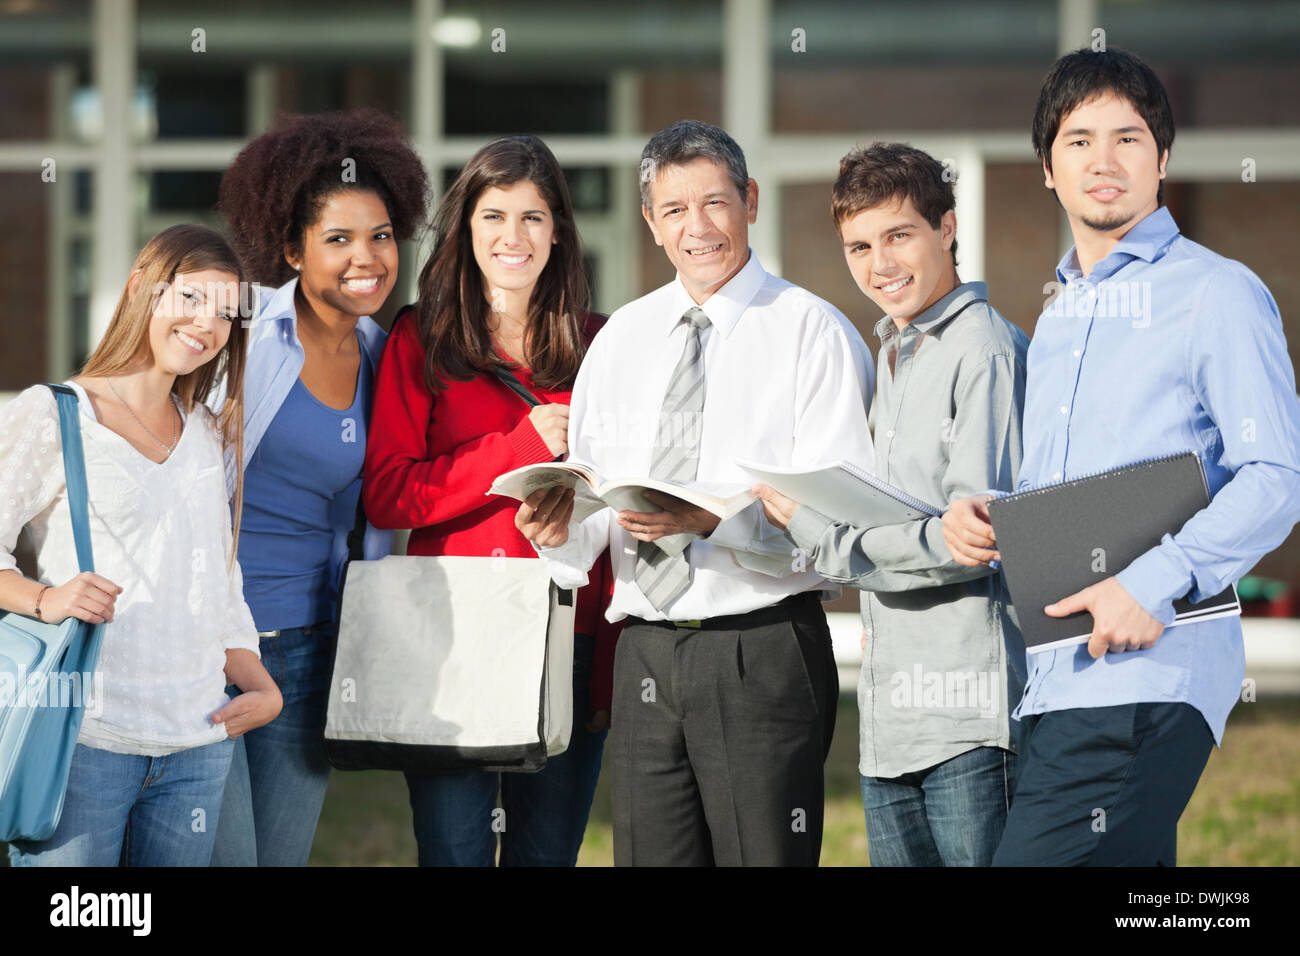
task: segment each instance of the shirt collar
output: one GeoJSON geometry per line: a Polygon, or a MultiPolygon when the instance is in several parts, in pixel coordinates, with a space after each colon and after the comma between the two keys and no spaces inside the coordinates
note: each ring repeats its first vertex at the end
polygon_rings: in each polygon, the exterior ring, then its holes
{"type": "MultiPolygon", "coordinates": [[[[1107,278],[1133,258],[1140,258],[1147,262],[1153,262],[1180,232],[1167,207],[1159,206],[1156,210],[1134,225],[1103,259],[1097,262],[1088,278],[1099,280],[1107,278]]],[[[1083,278],[1077,255],[1077,246],[1072,246],[1057,266],[1057,278],[1063,283],[1069,283],[1083,278]]]]}
{"type": "MultiPolygon", "coordinates": [[[[297,317],[295,294],[299,281],[296,275],[283,285],[272,290],[265,300],[265,307],[255,311],[258,322],[278,323],[278,334],[286,341],[300,347],[296,329],[297,317]]],[[[371,365],[376,365],[387,335],[382,328],[368,316],[361,316],[358,321],[357,330],[363,350],[367,355],[371,365]]],[[[265,287],[259,287],[259,300],[265,293],[265,287]]]]}
{"type": "MultiPolygon", "coordinates": [[[[765,281],[767,275],[753,250],[749,249],[749,259],[740,271],[699,306],[708,316],[711,324],[724,337],[728,336],[765,281]]],[[[691,307],[697,305],[682,284],[679,272],[673,284],[672,297],[672,314],[665,318],[665,330],[669,335],[675,329],[683,314],[691,307]]]]}
{"type": "Polygon", "coordinates": [[[282,322],[287,324],[287,333],[292,340],[297,341],[296,326],[296,310],[294,298],[298,283],[297,276],[274,290],[267,299],[265,307],[259,312],[258,321],[282,322]]]}
{"type": "Polygon", "coordinates": [[[892,318],[886,315],[876,323],[875,334],[884,343],[901,334],[922,334],[933,333],[953,319],[970,304],[977,301],[987,301],[987,286],[985,282],[974,281],[960,284],[913,319],[899,331],[892,318]]]}

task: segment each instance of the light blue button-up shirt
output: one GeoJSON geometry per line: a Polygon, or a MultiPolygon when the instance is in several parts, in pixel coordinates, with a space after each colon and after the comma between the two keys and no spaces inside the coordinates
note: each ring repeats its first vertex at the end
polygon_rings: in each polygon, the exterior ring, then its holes
{"type": "MultiPolygon", "coordinates": [[[[1300,402],[1277,307],[1265,285],[1247,268],[1181,236],[1169,212],[1163,206],[1141,221],[1084,278],[1073,248],[1058,265],[1059,293],[1040,316],[1029,350],[1024,425],[1024,454],[1018,485],[1020,489],[1072,479],[1140,460],[1194,449],[1204,465],[1213,501],[1180,529],[1117,573],[1119,582],[1149,614],[1167,625],[1173,618],[1172,602],[1192,590],[1192,600],[1207,599],[1238,579],[1285,538],[1300,516],[1300,402]]],[[[1200,710],[1218,742],[1242,685],[1244,662],[1240,619],[1231,617],[1167,629],[1152,648],[1089,657],[1085,644],[1029,655],[1029,678],[1016,716],[1066,709],[1143,702],[1186,702],[1200,710]]]]}
{"type": "MultiPolygon", "coordinates": [[[[244,462],[247,467],[271,424],[299,377],[305,360],[305,352],[297,335],[294,295],[299,281],[295,278],[277,289],[259,288],[254,320],[249,330],[244,381],[244,462]]],[[[384,330],[368,316],[361,316],[356,327],[364,361],[368,364],[369,382],[373,380],[387,338],[384,330]]],[[[363,541],[363,558],[371,560],[388,555],[392,549],[392,532],[367,525],[363,541]]],[[[331,551],[330,580],[341,584],[342,569],[348,557],[348,534],[352,529],[351,523],[337,531],[331,551]]],[[[225,401],[225,383],[223,379],[208,400],[210,408],[219,409],[225,401]]],[[[234,486],[234,464],[232,455],[227,457],[228,485],[234,486]]],[[[356,500],[351,489],[348,496],[356,500]]]]}

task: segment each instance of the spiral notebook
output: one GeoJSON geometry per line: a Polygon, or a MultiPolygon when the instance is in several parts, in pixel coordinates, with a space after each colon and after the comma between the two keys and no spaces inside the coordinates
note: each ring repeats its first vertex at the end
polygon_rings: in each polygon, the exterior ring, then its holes
{"type": "MultiPolygon", "coordinates": [[[[1138,462],[1100,473],[1003,497],[989,502],[989,512],[1002,561],[1002,570],[1015,607],[1027,650],[1031,653],[1088,641],[1094,621],[1086,611],[1060,618],[1047,617],[1042,608],[1117,573],[1160,542],[1165,533],[1176,534],[1191,517],[1211,502],[1203,466],[1195,452],[1189,452],[1138,462]]],[[[1193,604],[1185,597],[1174,602],[1175,625],[1241,614],[1235,586],[1230,585],[1214,597],[1193,604]]]]}
{"type": "Polygon", "coordinates": [[[895,524],[942,515],[942,510],[895,487],[849,461],[809,468],[769,465],[737,459],[736,465],[781,493],[837,521],[861,528],[895,524]]]}

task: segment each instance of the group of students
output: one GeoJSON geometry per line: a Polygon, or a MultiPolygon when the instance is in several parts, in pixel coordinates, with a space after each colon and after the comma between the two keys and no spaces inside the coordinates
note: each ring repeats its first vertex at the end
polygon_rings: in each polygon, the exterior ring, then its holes
{"type": "Polygon", "coordinates": [[[53,396],[41,386],[20,393],[0,421],[0,608],[41,618],[110,621],[101,657],[103,705],[82,722],[61,822],[50,839],[11,845],[14,865],[305,865],[330,774],[322,742],[341,576],[360,502],[367,559],[390,553],[392,528],[411,528],[408,554],[542,556],[559,585],[578,588],[572,744],[537,774],[407,774],[420,865],[493,865],[498,847],[494,808],[505,807],[502,865],[573,865],[610,735],[616,864],[815,864],[820,854],[824,763],[834,725],[837,677],[821,600],[830,580],[864,590],[860,773],[872,864],[1173,862],[1175,826],[1241,684],[1241,635],[1235,619],[1193,624],[1162,638],[1172,599],[1237,579],[1300,518],[1300,409],[1275,304],[1253,273],[1181,237],[1158,196],[1174,125],[1162,87],[1141,60],[1117,50],[1065,56],[1048,76],[1034,122],[1034,144],[1077,240],[1058,271],[1063,282],[1152,281],[1161,315],[1140,330],[1090,313],[1041,320],[1032,343],[988,305],[985,284],[958,281],[953,186],[941,163],[909,146],[881,143],[844,157],[831,214],[855,282],[882,310],[878,370],[854,327],[828,303],[764,271],[746,242],[759,202],[739,147],[719,128],[686,120],[652,136],[641,161],[643,216],[678,276],[605,320],[592,312],[571,200],[555,156],[534,136],[500,138],[477,152],[440,200],[415,304],[400,311],[387,337],[374,320],[398,278],[398,245],[425,221],[427,173],[395,123],[372,111],[287,118],[243,149],[222,180],[219,207],[235,246],[204,226],[167,228],[141,250],[104,338],[71,384],[79,393],[97,574],[77,573],[53,396]],[[987,496],[1189,446],[1203,455],[1214,503],[1129,569],[1057,604],[1058,614],[1088,608],[1098,623],[1091,644],[1025,658],[987,518],[987,496]],[[541,490],[522,504],[484,493],[500,473],[570,454],[606,473],[719,483],[743,481],[736,458],[794,467],[848,460],[948,509],[943,517],[881,528],[851,528],[762,486],[758,501],[726,522],[671,497],[648,495],[660,512],[603,512],[572,523],[573,491],[541,490]],[[998,684],[990,714],[896,693],[896,676],[984,671],[998,684]],[[36,545],[38,581],[22,577],[11,555],[24,526],[36,545]],[[544,403],[530,409],[492,373],[505,365],[544,403]],[[263,286],[253,322],[240,309],[248,282],[263,286]],[[655,543],[689,533],[684,553],[655,543]]]}

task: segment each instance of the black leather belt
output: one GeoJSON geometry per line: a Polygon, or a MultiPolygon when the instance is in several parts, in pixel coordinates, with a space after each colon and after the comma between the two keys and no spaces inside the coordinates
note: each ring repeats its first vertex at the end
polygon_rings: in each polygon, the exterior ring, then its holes
{"type": "Polygon", "coordinates": [[[258,638],[279,638],[285,630],[302,630],[304,634],[309,635],[314,632],[320,632],[328,629],[332,630],[334,626],[333,621],[325,621],[312,624],[305,627],[297,628],[278,629],[258,632],[258,638]]]}
{"type": "Polygon", "coordinates": [[[638,624],[670,629],[729,630],[741,630],[790,620],[793,612],[805,607],[820,607],[820,591],[808,591],[788,596],[775,604],[744,613],[731,615],[723,615],[705,619],[679,620],[647,620],[631,615],[627,618],[628,624],[638,624]]]}

